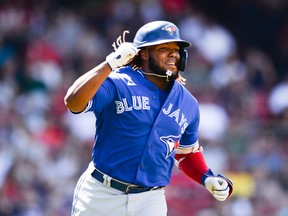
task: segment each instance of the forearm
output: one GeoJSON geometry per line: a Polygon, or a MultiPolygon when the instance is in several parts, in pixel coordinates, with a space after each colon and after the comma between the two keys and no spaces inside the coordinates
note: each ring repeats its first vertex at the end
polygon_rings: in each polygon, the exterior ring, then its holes
{"type": "Polygon", "coordinates": [[[203,185],[208,189],[210,193],[212,193],[215,198],[220,201],[223,201],[230,197],[233,192],[233,184],[231,180],[224,176],[220,174],[216,175],[209,169],[203,156],[201,147],[195,146],[199,148],[193,150],[187,154],[175,154],[175,158],[178,162],[178,166],[185,174],[198,183],[203,185]]]}
{"type": "Polygon", "coordinates": [[[75,81],[73,85],[69,88],[65,97],[64,102],[68,109],[74,112],[80,112],[84,110],[88,103],[93,97],[96,93],[101,85],[108,76],[112,70],[127,64],[137,53],[139,51],[136,46],[132,43],[125,42],[120,44],[116,51],[111,53],[106,57],[106,61],[97,66],[80,77],[75,81]]]}
{"type": "Polygon", "coordinates": [[[204,176],[204,175],[209,169],[207,165],[201,150],[199,147],[192,152],[188,154],[176,154],[175,157],[178,162],[178,167],[188,176],[192,179],[200,184],[203,184],[202,179],[204,176]]]}
{"type": "Polygon", "coordinates": [[[80,112],[84,110],[87,104],[92,98],[94,96],[101,85],[105,80],[108,76],[110,74],[111,70],[110,66],[105,62],[103,62],[94,68],[84,74],[77,79],[68,90],[64,99],[64,102],[68,109],[74,112],[80,112]]]}

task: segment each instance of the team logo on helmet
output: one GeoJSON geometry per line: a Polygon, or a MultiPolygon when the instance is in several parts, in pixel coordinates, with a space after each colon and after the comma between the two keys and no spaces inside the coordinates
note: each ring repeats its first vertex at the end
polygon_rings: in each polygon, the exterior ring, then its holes
{"type": "Polygon", "coordinates": [[[175,136],[171,135],[169,136],[164,136],[160,137],[160,140],[166,144],[167,149],[166,158],[168,158],[175,150],[176,149],[179,147],[179,142],[180,134],[179,136],[175,136]]]}
{"type": "Polygon", "coordinates": [[[171,35],[176,31],[176,27],[172,25],[167,25],[165,26],[161,29],[166,31],[171,35]]]}

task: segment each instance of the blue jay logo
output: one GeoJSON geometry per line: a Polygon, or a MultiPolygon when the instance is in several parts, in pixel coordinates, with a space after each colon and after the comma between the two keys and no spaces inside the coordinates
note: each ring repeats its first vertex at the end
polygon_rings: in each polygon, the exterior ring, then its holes
{"type": "Polygon", "coordinates": [[[167,25],[165,26],[161,29],[166,31],[171,35],[176,31],[176,27],[172,25],[167,25]]]}
{"type": "Polygon", "coordinates": [[[160,140],[166,144],[167,151],[166,154],[166,158],[168,158],[175,150],[176,149],[179,147],[179,141],[180,135],[178,136],[168,135],[170,136],[164,136],[160,137],[160,140]]]}

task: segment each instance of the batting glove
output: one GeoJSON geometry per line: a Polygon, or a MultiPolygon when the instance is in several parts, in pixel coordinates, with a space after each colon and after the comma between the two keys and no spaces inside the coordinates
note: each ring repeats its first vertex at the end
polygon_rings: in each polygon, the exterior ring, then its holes
{"type": "Polygon", "coordinates": [[[233,182],[229,179],[223,175],[220,174],[216,175],[209,169],[204,175],[201,180],[201,182],[216,199],[220,201],[224,201],[232,195],[234,189],[233,182]]]}
{"type": "Polygon", "coordinates": [[[119,45],[115,52],[113,52],[106,57],[106,62],[108,63],[112,70],[125,65],[131,61],[138,52],[139,51],[135,45],[133,43],[129,42],[124,42],[119,45]]]}
{"type": "Polygon", "coordinates": [[[223,201],[227,199],[229,195],[229,187],[227,181],[224,180],[224,179],[217,177],[207,177],[205,181],[205,186],[208,190],[214,197],[215,198],[220,201],[223,201]]]}

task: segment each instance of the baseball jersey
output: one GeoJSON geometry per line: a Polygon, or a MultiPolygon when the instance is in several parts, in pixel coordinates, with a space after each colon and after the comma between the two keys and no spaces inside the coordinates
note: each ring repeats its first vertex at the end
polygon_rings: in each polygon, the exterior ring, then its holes
{"type": "Polygon", "coordinates": [[[175,81],[170,92],[168,92],[166,100],[162,101],[163,93],[157,88],[155,84],[146,79],[141,72],[141,70],[135,71],[129,66],[118,69],[110,74],[101,86],[93,98],[89,102],[85,112],[92,111],[96,117],[96,128],[95,139],[92,154],[92,159],[95,166],[104,173],[119,180],[141,186],[149,187],[160,186],[165,186],[169,184],[174,161],[175,149],[191,147],[196,144],[198,140],[199,110],[197,101],[188,90],[181,85],[178,81],[175,81]]]}

